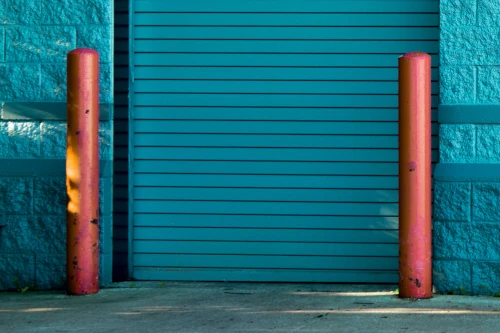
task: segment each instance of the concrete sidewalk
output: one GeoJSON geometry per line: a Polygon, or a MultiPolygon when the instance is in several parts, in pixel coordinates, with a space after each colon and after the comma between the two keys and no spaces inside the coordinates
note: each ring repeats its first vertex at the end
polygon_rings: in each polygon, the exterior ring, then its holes
{"type": "Polygon", "coordinates": [[[491,297],[437,296],[430,300],[400,300],[394,294],[395,286],[290,284],[179,283],[154,283],[122,283],[101,291],[96,295],[80,297],[70,297],[57,292],[0,293],[0,333],[33,332],[152,332],[191,333],[232,332],[236,333],[289,332],[445,332],[500,332],[500,299],[491,297]]]}

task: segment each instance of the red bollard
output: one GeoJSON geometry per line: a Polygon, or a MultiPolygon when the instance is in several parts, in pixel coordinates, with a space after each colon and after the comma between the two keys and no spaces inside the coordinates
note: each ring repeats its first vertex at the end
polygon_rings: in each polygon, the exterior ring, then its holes
{"type": "Polygon", "coordinates": [[[399,298],[432,298],[432,270],[431,203],[431,58],[428,54],[419,52],[406,53],[399,58],[399,278],[399,298]]]}
{"type": "Polygon", "coordinates": [[[67,148],[66,171],[66,178],[68,201],[67,212],[67,294],[80,295],[98,293],[99,287],[99,132],[99,53],[91,49],[76,49],[67,54],[67,148]]]}

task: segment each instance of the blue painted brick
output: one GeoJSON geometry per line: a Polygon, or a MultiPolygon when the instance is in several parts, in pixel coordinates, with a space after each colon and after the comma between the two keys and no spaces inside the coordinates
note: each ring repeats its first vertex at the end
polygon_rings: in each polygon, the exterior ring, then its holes
{"type": "Polygon", "coordinates": [[[111,24],[112,18],[112,1],[108,0],[87,0],[83,1],[65,0],[44,0],[42,8],[41,16],[43,24],[52,25],[72,25],[95,24],[111,24]]]}
{"type": "Polygon", "coordinates": [[[483,103],[500,103],[500,68],[491,66],[483,66],[478,68],[477,92],[477,96],[478,102],[483,103]]]}
{"type": "Polygon", "coordinates": [[[66,101],[67,93],[67,87],[66,83],[67,79],[67,72],[65,64],[41,64],[41,83],[42,81],[40,99],[44,101],[66,101]]]}
{"type": "Polygon", "coordinates": [[[0,24],[11,25],[33,25],[41,23],[41,12],[40,8],[41,8],[42,1],[36,0],[0,0],[0,24]]]}
{"type": "Polygon", "coordinates": [[[475,67],[469,66],[440,66],[440,102],[443,104],[464,104],[473,103],[475,99],[476,75],[476,71],[475,67]]]}
{"type": "Polygon", "coordinates": [[[433,222],[433,257],[436,259],[469,259],[471,250],[468,240],[471,234],[471,229],[468,224],[448,222],[433,222]]]}
{"type": "Polygon", "coordinates": [[[459,26],[474,25],[476,20],[476,0],[440,0],[440,22],[441,26],[459,26]]]}
{"type": "Polygon", "coordinates": [[[434,188],[434,219],[438,221],[470,221],[471,186],[469,183],[460,183],[436,182],[434,188]]]}
{"type": "Polygon", "coordinates": [[[471,264],[467,261],[463,260],[433,260],[433,283],[437,293],[443,294],[454,293],[452,294],[468,293],[472,293],[472,287],[471,264]]]}
{"type": "Polygon", "coordinates": [[[477,9],[477,25],[482,26],[500,26],[500,4],[498,0],[478,0],[477,9]]]}
{"type": "Polygon", "coordinates": [[[476,157],[477,162],[500,162],[500,125],[478,125],[476,128],[477,132],[476,157]]]}
{"type": "Polygon", "coordinates": [[[58,121],[46,121],[40,124],[41,140],[41,153],[43,157],[54,158],[66,158],[66,139],[67,135],[66,128],[66,122],[58,121]]]}
{"type": "Polygon", "coordinates": [[[36,157],[40,156],[40,124],[37,122],[0,122],[0,157],[36,157]]]}
{"type": "Polygon", "coordinates": [[[500,61],[500,49],[498,46],[500,43],[500,35],[497,27],[442,27],[440,37],[440,55],[441,65],[497,65],[500,61]]]}
{"type": "Polygon", "coordinates": [[[38,64],[0,64],[0,102],[5,101],[32,101],[39,98],[40,90],[40,69],[38,64]]]}
{"type": "Polygon", "coordinates": [[[34,192],[34,209],[36,214],[45,215],[53,215],[64,216],[66,213],[67,196],[66,191],[66,180],[64,176],[60,177],[38,177],[35,179],[34,192]]]}
{"type": "Polygon", "coordinates": [[[434,222],[433,231],[433,241],[434,245],[433,250],[435,259],[462,259],[485,260],[500,260],[500,248],[496,246],[492,246],[500,236],[500,223],[473,223],[469,224],[446,222],[434,222]]]}
{"type": "Polygon", "coordinates": [[[76,47],[76,33],[75,28],[71,27],[53,26],[38,26],[36,27],[14,27],[6,29],[6,48],[5,55],[6,61],[13,62],[65,62],[67,53],[76,47]]]}
{"type": "Polygon", "coordinates": [[[35,257],[31,254],[22,254],[0,253],[0,273],[0,290],[17,290],[29,286],[35,286],[35,257]]]}
{"type": "Polygon", "coordinates": [[[445,163],[461,163],[473,161],[475,157],[476,141],[476,131],[475,126],[466,124],[463,125],[441,124],[439,133],[440,155],[440,162],[445,163]]]}
{"type": "Polygon", "coordinates": [[[34,253],[65,253],[66,237],[66,221],[65,216],[61,217],[54,217],[46,216],[40,217],[36,216],[16,215],[7,216],[7,226],[2,229],[0,240],[0,252],[21,253],[25,252],[34,253]]]}
{"type": "Polygon", "coordinates": [[[475,294],[480,295],[491,295],[497,292],[500,292],[500,262],[474,262],[472,269],[472,278],[473,290],[475,294]]]}
{"type": "Polygon", "coordinates": [[[0,212],[11,214],[31,214],[33,210],[33,179],[29,177],[2,177],[0,180],[0,212]]]}
{"type": "Polygon", "coordinates": [[[496,222],[500,222],[500,183],[477,183],[473,185],[472,212],[474,221],[496,222]]]}
{"type": "Polygon", "coordinates": [[[66,254],[37,254],[36,259],[37,264],[36,267],[36,287],[42,290],[55,289],[61,289],[65,288],[66,284],[66,254]]]}
{"type": "Polygon", "coordinates": [[[5,51],[4,49],[5,41],[4,43],[5,37],[5,29],[1,28],[0,29],[0,61],[4,61],[4,55],[5,51]]]}

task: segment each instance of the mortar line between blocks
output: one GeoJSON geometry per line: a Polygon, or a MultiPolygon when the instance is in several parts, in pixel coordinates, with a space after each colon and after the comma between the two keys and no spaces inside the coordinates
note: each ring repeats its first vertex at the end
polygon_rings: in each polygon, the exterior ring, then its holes
{"type": "Polygon", "coordinates": [[[472,181],[470,184],[469,182],[470,190],[470,194],[471,192],[470,199],[470,222],[468,223],[473,223],[473,186],[472,181]]]}
{"type": "Polygon", "coordinates": [[[476,0],[475,5],[476,9],[475,7],[475,26],[478,26],[478,14],[479,0],[476,0]]]}

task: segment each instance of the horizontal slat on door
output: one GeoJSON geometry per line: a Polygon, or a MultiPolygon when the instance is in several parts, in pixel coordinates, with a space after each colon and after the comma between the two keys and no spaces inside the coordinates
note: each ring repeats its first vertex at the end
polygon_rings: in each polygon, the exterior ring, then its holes
{"type": "Polygon", "coordinates": [[[398,256],[398,244],[370,244],[371,251],[366,251],[366,245],[362,244],[347,244],[343,243],[339,244],[325,243],[277,243],[255,242],[196,242],[150,241],[134,241],[134,253],[154,253],[177,254],[214,254],[237,255],[306,255],[321,256],[365,256],[369,257],[384,256],[398,256]]]}
{"type": "MultiPolygon", "coordinates": [[[[258,68],[244,67],[170,67],[136,66],[134,70],[135,79],[187,79],[254,80],[295,80],[312,81],[316,80],[337,81],[398,81],[398,69],[396,64],[391,68],[381,68],[359,67],[353,68],[331,67],[326,68],[308,67],[305,68],[301,67],[285,68],[281,67],[262,67],[258,68]]],[[[436,82],[439,78],[439,68],[432,68],[432,80],[436,82]]]]}
{"type": "Polygon", "coordinates": [[[394,54],[399,55],[403,54],[409,50],[417,50],[431,54],[437,54],[439,51],[439,43],[435,41],[356,41],[350,40],[320,41],[268,40],[180,40],[150,39],[139,39],[134,42],[134,52],[143,53],[149,52],[156,53],[160,52],[171,53],[253,53],[278,54],[290,53],[305,54],[324,53],[329,54],[344,53],[355,54],[353,53],[363,54],[367,53],[372,54],[394,54]]]}
{"type": "Polygon", "coordinates": [[[203,0],[177,1],[139,0],[134,0],[133,8],[135,12],[174,12],[195,13],[199,12],[214,13],[257,13],[261,12],[268,13],[274,12],[287,13],[297,12],[302,13],[344,12],[369,13],[387,12],[434,13],[439,13],[439,1],[421,0],[417,1],[393,0],[378,1],[368,0],[347,0],[337,1],[333,4],[329,1],[293,0],[273,0],[269,1],[241,0],[237,1],[231,0],[221,0],[210,2],[203,0]]]}
{"type": "Polygon", "coordinates": [[[391,257],[336,257],[314,256],[253,256],[233,255],[229,256],[215,255],[181,255],[159,254],[134,254],[134,262],[135,266],[144,267],[182,267],[215,268],[252,269],[252,268],[269,269],[279,268],[282,269],[328,269],[326,270],[338,269],[393,270],[398,269],[397,262],[391,257]]]}
{"type": "Polygon", "coordinates": [[[138,267],[134,269],[134,276],[140,280],[162,280],[185,281],[206,281],[239,282],[249,281],[260,282],[313,282],[354,283],[398,283],[399,275],[398,270],[379,271],[381,270],[302,270],[276,269],[272,270],[264,269],[215,269],[206,268],[201,270],[198,268],[170,268],[166,269],[163,267],[154,268],[148,267],[138,267]]]}
{"type": "Polygon", "coordinates": [[[134,240],[174,240],[197,241],[239,241],[284,242],[341,243],[398,243],[398,230],[358,230],[354,232],[347,230],[313,230],[303,229],[299,230],[287,229],[283,229],[278,231],[274,229],[253,229],[213,228],[186,228],[134,227],[134,240]]]}
{"type": "Polygon", "coordinates": [[[134,162],[135,170],[138,173],[198,173],[202,172],[208,174],[212,173],[223,174],[295,174],[339,175],[398,175],[398,166],[396,162],[390,163],[354,163],[332,162],[253,162],[245,161],[241,162],[237,161],[183,161],[161,160],[138,160],[134,162]]]}
{"type": "MultiPolygon", "coordinates": [[[[137,80],[134,87],[139,91],[143,91],[151,93],[207,93],[228,94],[237,93],[266,94],[285,94],[289,93],[300,94],[332,94],[333,91],[336,94],[373,94],[390,95],[398,92],[398,82],[380,82],[368,81],[346,82],[328,82],[308,81],[304,82],[288,81],[275,82],[263,81],[237,81],[239,82],[216,80],[137,80]]],[[[438,93],[440,85],[436,82],[432,84],[432,92],[438,93]]]]}
{"type": "Polygon", "coordinates": [[[198,214],[239,214],[278,215],[282,214],[295,215],[325,215],[330,216],[334,215],[349,216],[398,216],[398,205],[389,203],[335,203],[295,202],[291,203],[283,202],[248,202],[226,201],[190,201],[148,200],[142,200],[136,199],[133,206],[134,212],[141,213],[168,213],[183,214],[187,213],[198,214]]]}
{"type": "MultiPolygon", "coordinates": [[[[398,122],[398,108],[286,108],[258,108],[206,107],[136,107],[134,110],[134,119],[141,120],[163,120],[233,120],[290,121],[340,121],[357,122],[362,121],[366,122],[389,121],[398,122]]],[[[436,108],[431,110],[432,121],[437,122],[438,111],[436,108]]]]}
{"type": "MultiPolygon", "coordinates": [[[[343,162],[398,162],[398,149],[313,149],[309,148],[305,149],[285,148],[200,148],[186,147],[178,148],[156,147],[136,147],[134,159],[153,160],[160,160],[164,159],[177,160],[208,160],[221,161],[225,160],[232,161],[309,161],[332,162],[336,161],[343,162]]],[[[438,150],[432,150],[432,161],[437,161],[438,155],[438,150]]]]}
{"type": "MultiPolygon", "coordinates": [[[[213,134],[153,134],[139,133],[134,136],[135,146],[164,147],[173,147],[181,145],[185,147],[264,147],[307,148],[398,148],[398,136],[369,136],[323,135],[235,135],[213,134]]],[[[433,145],[436,146],[438,142],[438,137],[432,137],[433,145]]]]}
{"type": "Polygon", "coordinates": [[[214,175],[170,174],[134,174],[134,186],[174,186],[215,187],[253,187],[276,188],[350,188],[398,189],[398,177],[394,176],[290,176],[282,175],[278,176],[274,175],[270,176],[250,175],[214,175]]]}
{"type": "MultiPolygon", "coordinates": [[[[305,95],[301,94],[194,94],[136,93],[133,99],[133,103],[137,106],[186,106],[233,107],[237,106],[244,107],[339,107],[358,107],[365,108],[374,107],[389,108],[398,106],[398,100],[397,95],[315,95],[309,94],[305,95]]],[[[438,100],[438,96],[432,96],[432,105],[437,107],[438,100]]]]}
{"type": "Polygon", "coordinates": [[[348,189],[326,190],[317,189],[313,190],[295,189],[263,189],[241,188],[212,188],[146,187],[136,187],[134,190],[134,199],[139,200],[186,200],[209,201],[258,201],[281,202],[357,202],[365,203],[369,202],[398,203],[398,194],[397,190],[364,190],[348,189]]]}
{"type": "MultiPolygon", "coordinates": [[[[192,214],[134,214],[134,226],[139,227],[171,227],[194,228],[244,228],[248,229],[255,228],[264,229],[306,229],[310,230],[315,229],[328,229],[371,230],[376,229],[395,230],[397,233],[398,225],[398,217],[336,216],[309,216],[275,215],[271,216],[261,215],[214,215],[192,214]]],[[[358,243],[353,235],[350,239],[354,242],[358,243]]],[[[326,242],[335,242],[334,238],[326,242]]],[[[300,234],[302,230],[293,231],[300,234]]],[[[278,236],[274,241],[280,241],[278,236]]],[[[343,241],[339,238],[341,242],[350,242],[347,240],[343,241]]],[[[154,239],[161,240],[155,236],[154,239]]],[[[276,232],[276,230],[270,232],[276,232]]]]}
{"type": "MultiPolygon", "coordinates": [[[[251,174],[274,175],[359,175],[373,175],[398,176],[398,166],[397,162],[384,162],[378,163],[372,162],[277,162],[229,161],[187,161],[165,160],[136,160],[134,163],[136,173],[153,173],[194,174],[204,173],[205,174],[251,174]]],[[[432,170],[435,166],[433,162],[432,170]]]]}
{"type": "MultiPolygon", "coordinates": [[[[134,25],[141,26],[139,25],[180,26],[290,26],[296,27],[301,26],[309,27],[314,26],[322,27],[343,26],[363,26],[372,27],[381,26],[385,27],[392,26],[439,27],[439,14],[395,13],[381,13],[377,15],[362,13],[317,13],[313,14],[305,13],[291,13],[287,14],[267,13],[233,13],[229,14],[219,13],[162,13],[158,12],[146,13],[138,12],[134,18],[134,25]]],[[[118,17],[115,22],[122,22],[122,18],[118,17]]],[[[357,11],[363,11],[360,7],[357,11]]]]}
{"type": "MultiPolygon", "coordinates": [[[[398,122],[333,122],[315,121],[309,122],[289,121],[187,121],[165,120],[135,120],[136,133],[186,133],[241,134],[299,134],[322,135],[398,135],[398,122]]],[[[432,132],[437,134],[438,128],[438,124],[432,124],[432,132]]]]}
{"type": "MultiPolygon", "coordinates": [[[[399,55],[389,54],[277,54],[259,54],[237,53],[230,54],[226,53],[134,53],[134,64],[137,66],[202,66],[209,67],[213,66],[230,67],[337,67],[363,67],[367,68],[378,67],[397,67],[399,55]]],[[[439,67],[439,57],[435,55],[432,58],[432,67],[439,67]]]]}

